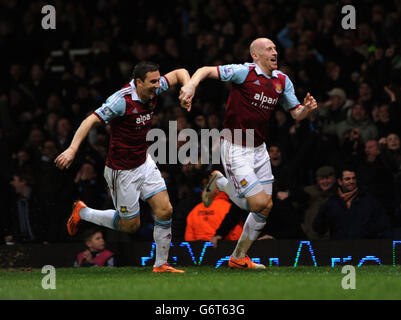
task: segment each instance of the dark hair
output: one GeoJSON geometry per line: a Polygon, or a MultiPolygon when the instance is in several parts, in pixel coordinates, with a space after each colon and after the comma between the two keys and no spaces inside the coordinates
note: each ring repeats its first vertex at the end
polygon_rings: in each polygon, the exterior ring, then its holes
{"type": "Polygon", "coordinates": [[[135,82],[138,78],[144,81],[146,77],[146,75],[149,72],[159,71],[159,65],[155,63],[147,61],[143,61],[143,62],[138,63],[134,68],[132,75],[132,76],[135,82]]]}
{"type": "Polygon", "coordinates": [[[341,166],[337,172],[337,178],[342,179],[343,175],[343,172],[346,171],[354,172],[357,178],[358,176],[358,171],[356,167],[352,164],[346,163],[341,166]]]}
{"type": "Polygon", "coordinates": [[[97,227],[93,227],[85,231],[85,233],[83,235],[83,239],[84,243],[91,240],[92,237],[97,233],[102,233],[102,231],[101,229],[97,227]]]}

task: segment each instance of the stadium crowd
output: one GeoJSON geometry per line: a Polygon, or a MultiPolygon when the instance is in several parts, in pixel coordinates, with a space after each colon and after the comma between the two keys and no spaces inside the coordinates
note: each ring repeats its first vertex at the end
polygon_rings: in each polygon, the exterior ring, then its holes
{"type": "MultiPolygon", "coordinates": [[[[401,226],[401,37],[401,0],[395,0],[379,4],[373,1],[314,1],[286,2],[282,0],[210,0],[174,1],[157,10],[152,2],[103,0],[93,1],[54,1],[57,17],[55,30],[44,30],[41,25],[43,1],[0,0],[0,44],[1,48],[0,123],[1,172],[0,190],[2,201],[0,236],[6,242],[53,242],[76,241],[67,236],[65,223],[70,214],[73,200],[80,199],[90,206],[107,209],[113,206],[103,178],[104,164],[108,146],[108,130],[105,125],[93,128],[69,170],[59,171],[52,162],[69,144],[74,132],[85,117],[96,109],[114,92],[129,82],[134,64],[146,60],[158,63],[162,74],[182,66],[192,74],[199,66],[250,62],[249,43],[257,37],[268,37],[274,41],[278,50],[279,69],[293,81],[297,97],[303,97],[308,91],[318,100],[319,109],[304,121],[295,121],[281,108],[277,107],[270,121],[268,146],[274,175],[274,208],[269,217],[264,236],[271,239],[318,239],[327,237],[311,229],[320,205],[337,191],[336,173],[345,165],[352,165],[358,174],[358,186],[378,200],[387,219],[385,225],[371,237],[394,237],[401,226]],[[350,3],[356,7],[357,25],[355,30],[343,30],[341,7],[350,3]]],[[[163,129],[167,134],[169,121],[177,120],[178,131],[184,129],[221,128],[229,84],[216,81],[205,81],[200,85],[190,113],[179,106],[178,89],[163,94],[153,120],[154,127],[163,129]]],[[[210,171],[220,166],[193,164],[159,165],[165,179],[173,207],[173,239],[184,240],[187,214],[201,201],[200,193],[210,171]]],[[[142,202],[142,228],[129,238],[152,240],[152,221],[149,207],[142,202]]],[[[241,219],[241,212],[237,212],[234,219],[241,219]]],[[[230,229],[225,227],[223,238],[230,229]]]]}

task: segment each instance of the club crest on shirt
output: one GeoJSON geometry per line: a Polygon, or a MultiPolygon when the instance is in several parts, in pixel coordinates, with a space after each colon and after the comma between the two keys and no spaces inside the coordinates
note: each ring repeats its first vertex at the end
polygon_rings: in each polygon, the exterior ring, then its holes
{"type": "Polygon", "coordinates": [[[127,207],[125,206],[121,206],[120,209],[121,214],[122,213],[126,213],[127,211],[127,207]]]}
{"type": "Polygon", "coordinates": [[[281,84],[276,84],[275,89],[276,92],[280,94],[281,92],[282,94],[283,88],[282,90],[281,84]]]}
{"type": "Polygon", "coordinates": [[[248,183],[246,179],[242,179],[240,182],[240,183],[243,187],[247,185],[247,183],[248,183]]]}

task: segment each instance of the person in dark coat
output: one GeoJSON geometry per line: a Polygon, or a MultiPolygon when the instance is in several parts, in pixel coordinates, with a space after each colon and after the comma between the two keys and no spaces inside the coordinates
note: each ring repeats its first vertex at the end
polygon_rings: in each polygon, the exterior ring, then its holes
{"type": "Polygon", "coordinates": [[[47,226],[47,219],[42,213],[41,202],[38,197],[35,187],[35,182],[33,175],[30,171],[22,171],[20,172],[15,172],[11,181],[10,184],[14,189],[15,201],[3,218],[3,228],[4,240],[8,243],[16,243],[39,242],[43,243],[48,241],[47,226]]]}
{"type": "Polygon", "coordinates": [[[336,180],[335,169],[330,166],[321,166],[316,172],[316,182],[315,184],[304,187],[304,191],[309,197],[308,201],[306,205],[302,226],[303,230],[307,236],[309,240],[316,240],[327,239],[329,235],[320,235],[315,232],[312,227],[312,224],[315,218],[319,211],[320,206],[329,199],[332,195],[336,193],[337,188],[336,184],[336,180]]]}
{"type": "Polygon", "coordinates": [[[344,168],[341,172],[337,180],[339,187],[336,194],[330,197],[321,207],[318,214],[313,222],[313,228],[318,234],[323,234],[329,231],[330,239],[335,240],[368,239],[377,238],[379,234],[389,228],[389,220],[385,213],[385,209],[378,200],[369,194],[362,191],[358,188],[356,170],[352,168],[344,168]]]}

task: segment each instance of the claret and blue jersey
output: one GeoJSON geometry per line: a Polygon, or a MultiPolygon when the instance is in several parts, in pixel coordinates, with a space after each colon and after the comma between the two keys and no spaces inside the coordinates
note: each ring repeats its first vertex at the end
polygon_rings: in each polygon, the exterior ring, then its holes
{"type": "Polygon", "coordinates": [[[151,122],[157,102],[157,96],[168,89],[169,85],[168,80],[164,77],[160,77],[160,86],[156,91],[156,97],[147,101],[141,101],[137,93],[135,85],[133,80],[118,91],[111,95],[101,107],[94,111],[94,114],[102,120],[106,124],[110,124],[110,142],[108,155],[106,161],[106,165],[112,169],[125,170],[138,167],[146,161],[146,152],[149,144],[146,140],[146,136],[151,127],[151,122]]]}
{"type": "MultiPolygon", "coordinates": [[[[259,66],[253,63],[246,63],[244,64],[236,64],[217,66],[220,81],[232,81],[232,86],[231,91],[227,102],[226,113],[224,121],[224,127],[231,130],[238,129],[242,129],[245,135],[245,130],[254,129],[254,146],[259,146],[267,139],[267,125],[273,111],[278,103],[287,111],[295,108],[301,104],[295,95],[294,87],[289,77],[280,71],[274,70],[271,76],[265,75],[259,66]]],[[[246,140],[244,138],[241,142],[245,145],[246,140]]]]}

